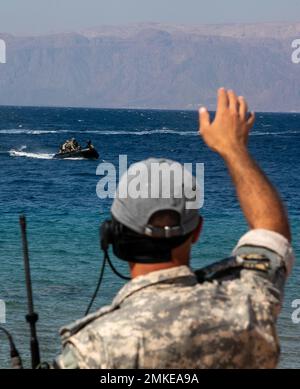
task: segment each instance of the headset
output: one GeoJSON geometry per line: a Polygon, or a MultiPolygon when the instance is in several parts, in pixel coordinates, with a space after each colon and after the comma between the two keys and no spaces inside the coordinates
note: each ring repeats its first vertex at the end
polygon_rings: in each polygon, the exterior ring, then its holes
{"type": "Polygon", "coordinates": [[[192,232],[182,235],[182,230],[180,226],[170,227],[155,227],[150,225],[146,226],[144,235],[137,233],[116,220],[113,216],[112,219],[104,221],[100,228],[100,247],[104,254],[100,275],[95,291],[85,313],[86,316],[91,308],[100,288],[103,279],[106,262],[108,263],[112,271],[120,278],[128,281],[132,278],[123,275],[115,268],[109,256],[109,247],[112,246],[113,252],[116,257],[127,262],[135,263],[150,264],[170,262],[172,258],[172,250],[181,245],[189,238],[192,232]]]}
{"type": "Polygon", "coordinates": [[[181,245],[190,237],[191,233],[181,235],[181,226],[169,227],[155,227],[148,225],[145,229],[145,235],[140,234],[125,226],[119,222],[114,218],[111,220],[106,220],[100,228],[100,236],[101,248],[104,252],[108,251],[110,245],[112,245],[113,251],[118,258],[128,262],[147,264],[170,262],[172,258],[172,250],[181,245]]]}

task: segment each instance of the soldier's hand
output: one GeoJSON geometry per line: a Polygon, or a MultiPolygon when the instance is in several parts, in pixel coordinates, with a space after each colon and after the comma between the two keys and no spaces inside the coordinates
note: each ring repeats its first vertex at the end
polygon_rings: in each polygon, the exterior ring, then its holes
{"type": "Polygon", "coordinates": [[[209,113],[206,108],[202,107],[199,111],[199,115],[200,127],[199,131],[206,144],[214,151],[218,153],[223,157],[235,151],[242,151],[247,149],[248,138],[250,129],[252,128],[255,121],[255,113],[248,114],[248,108],[246,100],[242,97],[237,97],[234,91],[221,88],[218,92],[218,99],[216,115],[214,121],[211,122],[209,113]]]}

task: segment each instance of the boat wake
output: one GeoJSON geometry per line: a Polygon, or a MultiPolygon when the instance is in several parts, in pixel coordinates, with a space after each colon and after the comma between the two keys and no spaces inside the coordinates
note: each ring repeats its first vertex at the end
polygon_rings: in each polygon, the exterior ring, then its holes
{"type": "MultiPolygon", "coordinates": [[[[53,158],[55,154],[45,153],[39,153],[29,152],[25,151],[27,147],[28,146],[23,146],[17,150],[13,149],[12,148],[9,152],[9,155],[12,157],[21,157],[37,159],[43,159],[48,160],[53,159],[53,158]]],[[[71,157],[62,159],[60,160],[83,160],[86,158],[80,157],[71,157]]]]}
{"type": "Polygon", "coordinates": [[[54,154],[43,153],[39,153],[29,152],[25,151],[27,147],[28,146],[23,146],[17,150],[13,149],[12,148],[9,152],[9,155],[13,157],[22,157],[40,159],[52,159],[54,155],[54,154]]]}
{"type": "Polygon", "coordinates": [[[70,157],[61,159],[59,160],[87,160],[85,158],[81,157],[70,157]]]}
{"type": "Polygon", "coordinates": [[[26,152],[14,150],[13,149],[9,151],[10,156],[15,157],[23,157],[39,159],[52,159],[54,155],[55,154],[37,153],[26,152]]]}

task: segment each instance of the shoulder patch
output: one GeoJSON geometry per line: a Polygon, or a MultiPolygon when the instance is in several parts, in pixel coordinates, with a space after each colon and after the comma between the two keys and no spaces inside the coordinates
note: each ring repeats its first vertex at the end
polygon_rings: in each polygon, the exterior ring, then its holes
{"type": "Polygon", "coordinates": [[[211,282],[215,280],[221,279],[231,274],[236,277],[239,277],[239,272],[244,269],[251,270],[255,270],[268,273],[271,267],[270,259],[265,256],[265,255],[257,253],[240,254],[239,255],[228,258],[222,260],[195,271],[195,274],[199,283],[207,282],[211,282]]]}
{"type": "Polygon", "coordinates": [[[256,253],[250,253],[248,254],[243,254],[237,255],[237,262],[241,263],[242,267],[246,269],[249,269],[262,271],[266,272],[269,271],[270,267],[270,260],[265,255],[256,253]]]}

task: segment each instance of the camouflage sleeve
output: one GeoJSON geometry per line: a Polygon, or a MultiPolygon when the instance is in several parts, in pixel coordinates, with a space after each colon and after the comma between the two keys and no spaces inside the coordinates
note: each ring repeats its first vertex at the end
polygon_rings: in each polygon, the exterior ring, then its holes
{"type": "MultiPolygon", "coordinates": [[[[279,359],[280,351],[279,340],[277,334],[276,325],[277,319],[281,309],[285,284],[286,280],[292,269],[294,260],[293,251],[290,244],[285,237],[277,233],[271,231],[260,229],[256,229],[248,232],[241,238],[233,251],[233,255],[244,264],[244,268],[241,272],[240,279],[235,284],[235,296],[242,295],[247,297],[249,313],[249,325],[251,329],[252,349],[252,355],[256,367],[265,368],[276,367],[279,359]]],[[[250,337],[249,330],[247,336],[250,337]]],[[[238,301],[236,305],[238,308],[238,301]]]]}
{"type": "Polygon", "coordinates": [[[287,239],[278,233],[272,231],[261,229],[254,229],[256,230],[251,230],[242,237],[233,251],[234,255],[239,256],[245,260],[254,260],[258,263],[263,261],[267,266],[262,271],[244,270],[243,273],[250,273],[250,277],[252,277],[254,282],[259,282],[258,278],[265,279],[259,283],[265,288],[266,294],[270,293],[277,298],[280,305],[283,297],[283,291],[286,279],[292,269],[294,261],[294,256],[292,248],[287,239]]]}

